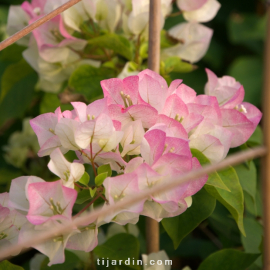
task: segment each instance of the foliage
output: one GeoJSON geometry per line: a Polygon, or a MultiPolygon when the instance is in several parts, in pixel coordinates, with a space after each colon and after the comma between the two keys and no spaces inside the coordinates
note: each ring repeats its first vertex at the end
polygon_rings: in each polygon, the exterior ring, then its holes
{"type": "MultiPolygon", "coordinates": [[[[193,204],[186,212],[176,217],[163,219],[161,233],[161,249],[165,249],[169,257],[180,257],[185,265],[190,265],[192,269],[243,269],[262,269],[261,246],[263,237],[260,187],[258,183],[259,165],[257,161],[249,161],[243,164],[209,175],[206,187],[193,197],[193,204]],[[235,249],[241,247],[244,253],[235,249]]],[[[52,180],[56,179],[47,169],[48,158],[38,159],[36,153],[27,150],[27,159],[21,167],[15,167],[4,159],[5,152],[3,146],[7,145],[11,134],[22,130],[22,120],[26,117],[34,117],[41,113],[53,112],[60,105],[63,111],[70,109],[69,101],[92,101],[101,97],[102,91],[99,81],[117,76],[129,60],[129,72],[145,69],[147,62],[147,42],[142,42],[137,55],[140,63],[136,62],[136,49],[127,38],[104,31],[101,36],[88,40],[87,51],[97,47],[107,50],[112,56],[103,60],[100,68],[84,64],[76,67],[57,93],[41,93],[37,74],[22,57],[22,53],[26,48],[15,44],[0,53],[0,130],[1,134],[0,181],[1,193],[9,190],[10,180],[28,173],[52,180]]],[[[206,80],[204,67],[212,69],[220,76],[226,74],[233,76],[244,85],[246,93],[245,100],[259,107],[261,103],[263,64],[263,48],[266,17],[255,10],[254,1],[248,1],[245,5],[240,1],[229,1],[221,1],[222,7],[216,18],[206,25],[214,29],[214,35],[209,50],[201,61],[195,65],[174,56],[167,57],[161,61],[161,73],[169,83],[174,79],[181,78],[199,94],[203,93],[206,80]]],[[[130,234],[118,234],[110,238],[93,251],[98,258],[107,257],[111,259],[125,259],[125,255],[133,258],[138,258],[139,251],[145,243],[144,226],[143,220],[139,221],[140,234],[137,238],[130,234]]],[[[89,258],[82,260],[83,257],[68,251],[65,255],[68,259],[64,265],[49,268],[82,269],[89,264],[89,258]]],[[[2,28],[6,26],[4,20],[7,16],[8,4],[21,4],[21,0],[11,1],[3,0],[0,7],[0,38],[4,39],[6,35],[2,28]]],[[[76,206],[85,206],[94,196],[96,191],[90,188],[79,191],[76,206]]],[[[259,127],[246,143],[247,148],[263,143],[259,127]]],[[[180,15],[166,19],[165,28],[167,31],[184,18],[180,15]]],[[[32,255],[27,255],[24,260],[14,257],[11,261],[27,269],[31,269],[26,265],[32,255]]],[[[199,150],[192,152],[193,156],[197,157],[202,165],[211,163],[199,150]]],[[[175,44],[173,39],[169,39],[162,33],[162,48],[170,47],[175,44]]],[[[81,178],[80,183],[85,186],[93,184],[94,178],[90,175],[90,183],[88,173],[81,178]]],[[[4,261],[0,265],[4,269],[23,269],[4,261]]],[[[98,172],[97,185],[101,185],[105,179],[101,174],[108,172],[106,170],[98,172]]],[[[47,269],[48,260],[42,262],[42,269],[47,269]]],[[[103,51],[98,50],[97,55],[107,56],[103,51]]],[[[258,2],[257,10],[261,9],[258,2]]]]}

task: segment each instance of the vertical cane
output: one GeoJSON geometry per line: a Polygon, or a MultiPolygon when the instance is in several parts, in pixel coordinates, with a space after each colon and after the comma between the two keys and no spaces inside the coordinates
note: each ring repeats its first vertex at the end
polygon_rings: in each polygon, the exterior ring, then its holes
{"type": "MultiPolygon", "coordinates": [[[[161,0],[150,0],[149,28],[149,37],[148,64],[148,68],[158,73],[160,68],[160,27],[161,5],[161,0]]],[[[158,252],[159,250],[159,223],[153,219],[146,217],[146,235],[147,249],[147,253],[158,252]]]]}
{"type": "Polygon", "coordinates": [[[270,270],[270,151],[269,153],[270,145],[270,105],[269,107],[270,101],[270,1],[268,0],[267,3],[267,13],[268,17],[267,26],[267,35],[265,47],[265,57],[264,82],[263,105],[263,123],[264,143],[268,150],[267,154],[262,160],[263,191],[264,207],[264,259],[264,270],[270,270]]]}

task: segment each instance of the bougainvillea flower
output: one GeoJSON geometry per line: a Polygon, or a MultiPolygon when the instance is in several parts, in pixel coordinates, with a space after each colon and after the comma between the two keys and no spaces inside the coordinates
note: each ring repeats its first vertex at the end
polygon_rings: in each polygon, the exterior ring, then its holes
{"type": "MultiPolygon", "coordinates": [[[[157,122],[158,123],[148,130],[157,129],[163,130],[166,134],[166,136],[179,138],[188,139],[188,133],[190,129],[191,128],[187,127],[186,128],[178,121],[165,115],[160,114],[158,117],[157,122]],[[165,126],[166,128],[162,127],[165,126]]],[[[191,120],[189,124],[192,126],[192,130],[195,126],[197,126],[199,122],[196,120],[195,122],[191,120]]],[[[201,118],[200,116],[200,120],[201,122],[201,118]]],[[[188,119],[189,117],[185,118],[188,119]]]]}
{"type": "MultiPolygon", "coordinates": [[[[0,204],[0,248],[3,249],[7,248],[11,245],[17,244],[18,240],[19,232],[22,226],[28,222],[25,216],[25,215],[22,214],[15,210],[11,210],[6,207],[2,207],[0,204]]],[[[17,255],[21,251],[12,254],[13,256],[17,255]]]]}
{"type": "MultiPolygon", "coordinates": [[[[241,145],[246,142],[253,133],[255,131],[256,125],[248,119],[245,115],[246,114],[238,111],[239,110],[233,109],[223,109],[221,110],[222,116],[222,126],[228,130],[233,134],[231,145],[231,147],[236,147],[241,145]]],[[[258,120],[261,118],[261,112],[259,118],[255,118],[258,120]]]]}
{"type": "Polygon", "coordinates": [[[55,133],[58,137],[63,147],[69,150],[79,150],[81,147],[77,144],[77,140],[76,139],[75,134],[79,127],[80,124],[81,123],[76,120],[68,118],[61,118],[57,124],[55,129],[55,133]]]}
{"type": "Polygon", "coordinates": [[[93,120],[87,121],[81,124],[76,128],[75,135],[76,144],[83,149],[87,148],[91,143],[97,143],[101,149],[105,152],[107,152],[117,147],[123,136],[123,131],[116,131],[112,120],[107,114],[102,114],[96,119],[92,117],[93,120]]]}
{"type": "Polygon", "coordinates": [[[138,94],[139,92],[138,87],[139,77],[137,76],[130,76],[122,80],[118,78],[115,78],[101,81],[101,86],[103,90],[104,96],[107,100],[107,105],[116,104],[121,105],[124,109],[132,105],[134,105],[138,104],[138,94]]]}
{"type": "Polygon", "coordinates": [[[163,77],[156,73],[148,69],[146,69],[138,74],[139,80],[139,93],[144,105],[146,103],[150,105],[154,108],[159,112],[161,112],[161,111],[164,106],[164,104],[168,89],[168,87],[167,83],[163,77]]]}
{"type": "Polygon", "coordinates": [[[61,181],[57,181],[55,182],[51,182],[33,183],[28,186],[28,193],[29,205],[30,205],[28,213],[27,218],[32,224],[37,225],[44,223],[52,217],[55,219],[63,217],[71,219],[72,211],[73,206],[77,197],[77,192],[73,189],[62,186],[61,181]]]}
{"type": "Polygon", "coordinates": [[[95,101],[88,105],[82,102],[73,102],[71,103],[74,108],[74,112],[78,118],[80,122],[84,123],[85,122],[93,119],[97,119],[101,114],[109,114],[107,103],[107,98],[103,98],[95,101]]]}
{"type": "Polygon", "coordinates": [[[44,8],[46,4],[46,1],[38,0],[32,0],[31,3],[27,1],[23,2],[21,6],[22,8],[28,15],[31,19],[36,18],[37,20],[37,17],[44,14],[44,8]]]}
{"type": "Polygon", "coordinates": [[[172,266],[168,265],[167,265],[166,261],[170,259],[164,250],[158,252],[149,254],[149,255],[142,254],[142,257],[144,268],[142,269],[147,270],[154,270],[152,269],[159,270],[170,270],[172,266]],[[162,261],[161,265],[157,264],[156,264],[153,266],[152,267],[150,262],[158,262],[156,261],[160,260],[162,261]]]}
{"type": "MultiPolygon", "coordinates": [[[[22,6],[17,6],[11,5],[9,9],[9,12],[7,20],[7,32],[10,36],[16,33],[25,27],[28,23],[30,19],[29,15],[23,10],[22,6]]],[[[29,44],[29,35],[26,36],[18,40],[17,43],[24,46],[28,46],[29,44]]]]}
{"type": "MultiPolygon", "coordinates": [[[[126,197],[133,196],[137,192],[139,192],[138,181],[137,175],[133,173],[128,174],[120,175],[119,176],[106,178],[103,184],[105,188],[105,195],[108,200],[110,205],[112,205],[122,200],[126,197]]],[[[107,217],[104,220],[108,222],[111,221],[115,222],[121,225],[124,225],[128,223],[133,223],[133,224],[137,223],[139,217],[139,213],[141,212],[143,208],[144,200],[129,207],[124,208],[120,209],[116,212],[112,213],[107,217]]]]}
{"type": "Polygon", "coordinates": [[[141,120],[137,120],[129,123],[123,129],[124,135],[120,143],[123,149],[121,153],[121,156],[125,156],[126,154],[131,155],[139,155],[140,153],[140,145],[142,141],[143,137],[145,133],[141,120]]]}
{"type": "Polygon", "coordinates": [[[219,162],[225,158],[230,148],[233,137],[233,133],[229,130],[221,126],[215,125],[210,122],[211,121],[204,120],[194,131],[189,138],[190,139],[189,146],[200,151],[212,162],[219,162]]]}
{"type": "Polygon", "coordinates": [[[85,169],[83,165],[78,163],[71,163],[67,161],[60,150],[61,149],[56,149],[51,153],[50,157],[51,159],[48,165],[49,170],[61,178],[62,184],[63,185],[70,188],[74,188],[74,183],[80,180],[83,175],[85,171],[85,169]]]}
{"type": "Polygon", "coordinates": [[[177,6],[178,6],[180,10],[185,11],[197,10],[198,9],[202,7],[208,0],[177,0],[177,6]]]}
{"type": "MultiPolygon", "coordinates": [[[[77,228],[77,229],[68,240],[67,242],[67,246],[66,247],[73,250],[79,250],[83,251],[88,252],[92,251],[98,244],[98,229],[97,222],[92,221],[85,224],[77,228]]],[[[89,212],[85,212],[81,214],[81,216],[85,215],[89,212]]]]}
{"type": "Polygon", "coordinates": [[[125,109],[118,105],[110,105],[109,107],[109,111],[112,118],[113,119],[118,121],[121,122],[123,128],[126,124],[138,120],[141,120],[144,128],[149,128],[155,124],[158,116],[158,113],[156,109],[148,105],[138,104],[140,105],[134,105],[129,107],[125,109]]]}
{"type": "Polygon", "coordinates": [[[38,154],[41,158],[41,156],[49,155],[52,151],[58,147],[60,147],[61,151],[64,153],[68,151],[63,147],[62,146],[60,141],[58,137],[55,132],[56,126],[59,121],[62,117],[62,114],[60,108],[57,108],[55,112],[56,113],[48,113],[40,115],[30,121],[30,124],[36,134],[37,135],[39,144],[41,148],[38,153],[38,154]]]}
{"type": "Polygon", "coordinates": [[[175,26],[168,31],[169,35],[178,40],[182,42],[172,47],[164,49],[163,52],[165,55],[172,56],[176,56],[192,63],[199,61],[205,54],[208,49],[213,34],[213,30],[203,25],[193,22],[185,22],[175,26]]]}
{"type": "MultiPolygon", "coordinates": [[[[43,242],[44,243],[32,246],[36,249],[47,256],[48,256],[50,261],[48,265],[50,266],[54,264],[59,264],[65,262],[65,256],[64,252],[67,245],[67,242],[72,235],[79,231],[75,229],[70,233],[57,236],[56,237],[43,242]]],[[[59,228],[64,227],[68,220],[63,217],[57,217],[58,221],[54,219],[51,219],[40,225],[36,225],[29,223],[25,224],[21,229],[19,237],[19,242],[22,243],[26,242],[29,238],[38,237],[43,233],[52,229],[50,228],[59,228]]]]}
{"type": "Polygon", "coordinates": [[[223,76],[222,78],[218,78],[211,70],[207,69],[206,68],[206,72],[208,77],[208,81],[206,85],[205,86],[205,94],[207,95],[214,96],[217,98],[219,105],[221,108],[232,109],[237,105],[243,102],[245,92],[243,86],[232,77],[228,76],[223,76]]]}
{"type": "Polygon", "coordinates": [[[29,199],[28,192],[27,192],[29,184],[33,183],[37,183],[40,182],[44,183],[46,182],[42,179],[38,177],[32,176],[24,176],[14,179],[11,183],[9,198],[8,207],[10,207],[21,211],[28,212],[29,208],[29,199]]]}
{"type": "Polygon", "coordinates": [[[4,207],[8,207],[9,197],[9,193],[7,192],[3,192],[5,193],[1,193],[0,196],[0,205],[2,205],[4,207]]]}
{"type": "MultiPolygon", "coordinates": [[[[207,22],[213,19],[216,15],[221,6],[221,5],[218,1],[214,0],[207,0],[202,6],[197,8],[198,9],[187,10],[183,10],[183,14],[184,18],[188,21],[203,22],[207,22]]],[[[181,3],[184,0],[180,0],[181,3]]],[[[186,0],[187,3],[190,0],[186,0]]],[[[195,1],[190,1],[193,2],[195,1]]]]}
{"type": "Polygon", "coordinates": [[[230,117],[236,117],[240,114],[234,112],[233,109],[243,114],[243,116],[238,116],[238,124],[234,127],[234,131],[239,130],[237,137],[233,143],[233,145],[237,145],[241,144],[246,141],[255,129],[255,128],[261,120],[262,114],[255,106],[249,103],[243,101],[245,92],[243,86],[232,77],[228,76],[224,76],[221,78],[219,78],[211,71],[207,69],[206,70],[208,77],[208,82],[205,87],[205,92],[207,95],[214,96],[217,98],[220,107],[224,109],[231,109],[226,112],[226,116],[230,117]],[[240,131],[242,125],[244,125],[247,129],[247,123],[244,119],[246,118],[253,123],[254,127],[252,128],[246,133],[246,130],[240,131]],[[240,132],[242,132],[242,134],[247,133],[240,139],[240,132]],[[244,121],[241,125],[240,121],[240,117],[244,121]],[[229,116],[231,111],[232,116],[229,116]]]}
{"type": "MultiPolygon", "coordinates": [[[[82,50],[86,46],[87,42],[84,40],[79,39],[72,36],[68,33],[63,24],[63,21],[60,15],[58,15],[48,22],[35,29],[33,33],[37,43],[41,57],[46,61],[54,63],[55,62],[59,62],[64,60],[68,53],[69,47],[75,50],[82,50]],[[59,50],[49,51],[53,48],[59,48],[59,50]],[[52,56],[52,52],[56,52],[53,54],[52,56]]],[[[75,52],[73,57],[79,59],[79,57],[75,52]]]]}

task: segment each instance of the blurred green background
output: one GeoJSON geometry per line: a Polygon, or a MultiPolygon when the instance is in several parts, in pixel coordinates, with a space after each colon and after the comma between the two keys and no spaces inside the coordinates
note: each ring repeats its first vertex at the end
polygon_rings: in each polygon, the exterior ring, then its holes
{"type": "MultiPolygon", "coordinates": [[[[68,109],[70,105],[61,103],[61,94],[50,94],[34,90],[37,82],[37,75],[22,58],[22,52],[25,48],[17,45],[13,45],[0,52],[0,176],[0,192],[8,191],[11,179],[24,175],[36,175],[48,180],[52,177],[47,168],[48,157],[38,158],[35,153],[37,139],[26,122],[23,126],[23,118],[32,118],[41,113],[52,111],[61,104],[62,109],[68,109]]],[[[215,19],[205,25],[215,30],[209,50],[203,59],[197,64],[198,68],[190,73],[173,73],[171,77],[184,79],[184,83],[195,89],[198,93],[202,93],[207,79],[204,69],[207,67],[213,71],[220,77],[224,75],[231,75],[243,84],[246,92],[245,100],[261,108],[265,30],[266,23],[265,8],[263,1],[257,0],[219,0],[222,6],[215,19]]],[[[247,232],[247,238],[241,237],[234,221],[227,210],[219,202],[211,217],[192,233],[185,238],[176,251],[173,248],[172,241],[161,226],[161,246],[170,256],[175,258],[175,269],[189,264],[193,270],[199,262],[221,247],[226,248],[233,247],[253,253],[260,252],[262,233],[261,219],[262,215],[260,194],[258,190],[255,204],[245,193],[246,207],[244,224],[247,232]]],[[[0,40],[6,39],[5,28],[9,4],[22,4],[22,0],[0,0],[0,40]]],[[[165,29],[169,29],[181,20],[181,16],[170,18],[166,21],[165,29]]],[[[21,256],[13,260],[18,264],[27,264],[26,257],[21,256]]],[[[261,257],[250,269],[254,270],[261,269],[261,257]]],[[[138,225],[143,231],[144,221],[141,219],[138,225]]],[[[145,251],[142,245],[140,250],[145,251]]],[[[257,170],[259,165],[256,161],[257,170]]]]}

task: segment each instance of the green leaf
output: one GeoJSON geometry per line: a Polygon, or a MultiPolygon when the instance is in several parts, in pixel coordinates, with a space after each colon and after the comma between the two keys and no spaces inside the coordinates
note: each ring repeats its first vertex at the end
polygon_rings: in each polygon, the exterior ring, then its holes
{"type": "Polygon", "coordinates": [[[179,245],[182,240],[197,227],[200,223],[211,215],[215,208],[216,200],[211,196],[203,189],[193,196],[192,195],[193,202],[190,208],[189,208],[182,214],[178,216],[170,218],[165,218],[161,221],[164,228],[172,240],[174,244],[175,250],[179,245]]]}
{"type": "Polygon", "coordinates": [[[1,262],[0,263],[0,270],[23,270],[25,269],[21,267],[13,264],[6,260],[5,260],[1,262]]]}
{"type": "Polygon", "coordinates": [[[243,224],[244,201],[244,197],[242,188],[238,177],[236,172],[233,167],[230,167],[224,170],[223,170],[218,173],[222,180],[225,184],[230,190],[230,192],[210,185],[205,185],[205,189],[214,197],[226,207],[232,215],[235,220],[237,224],[239,229],[244,236],[245,232],[243,224]]]}
{"type": "Polygon", "coordinates": [[[107,172],[107,176],[110,177],[111,177],[112,173],[112,171],[110,165],[111,164],[107,164],[103,165],[99,167],[98,168],[98,174],[99,174],[107,172]]]}
{"type": "Polygon", "coordinates": [[[49,259],[47,258],[43,261],[41,266],[40,270],[72,270],[77,269],[76,266],[78,266],[80,263],[80,259],[72,252],[65,250],[65,262],[62,264],[58,264],[50,266],[47,266],[48,262],[49,264],[49,259]]]}
{"type": "Polygon", "coordinates": [[[37,74],[33,70],[28,72],[23,72],[24,76],[18,75],[20,78],[20,80],[15,79],[10,81],[12,77],[16,77],[19,71],[18,67],[27,69],[29,68],[21,63],[9,66],[5,72],[2,79],[2,86],[5,86],[1,91],[0,116],[1,114],[0,121],[0,126],[7,120],[11,118],[23,117],[24,113],[30,104],[32,100],[34,93],[34,89],[37,82],[37,74]],[[13,75],[16,74],[16,76],[13,75]]]}
{"type": "Polygon", "coordinates": [[[172,38],[168,35],[166,30],[162,29],[164,30],[161,30],[160,37],[161,47],[162,49],[169,48],[175,45],[176,43],[177,45],[177,41],[172,38]]]}
{"type": "Polygon", "coordinates": [[[133,51],[132,46],[129,40],[122,36],[115,34],[111,33],[100,36],[90,39],[87,43],[91,45],[100,48],[104,48],[112,50],[116,53],[124,57],[129,60],[132,60],[133,56],[133,51]]]}
{"type": "MultiPolygon", "coordinates": [[[[219,172],[214,172],[210,174],[209,175],[206,185],[214,186],[215,187],[229,191],[230,191],[229,189],[224,183],[218,173],[219,172]]],[[[195,156],[199,161],[202,166],[205,165],[210,164],[210,162],[208,158],[202,153],[199,150],[195,149],[191,149],[191,152],[194,158],[195,156]]]]}
{"type": "Polygon", "coordinates": [[[80,180],[78,181],[81,183],[85,185],[85,186],[89,186],[88,185],[90,178],[89,174],[86,172],[84,172],[84,173],[80,180]]]}
{"type": "Polygon", "coordinates": [[[95,187],[94,189],[90,188],[89,187],[90,195],[92,198],[93,198],[96,192],[97,188],[95,187]]]}
{"type": "Polygon", "coordinates": [[[262,130],[260,126],[257,126],[254,132],[251,136],[246,143],[247,143],[248,146],[252,147],[260,145],[264,144],[263,143],[263,134],[262,130]]]}
{"type": "Polygon", "coordinates": [[[108,174],[107,172],[103,172],[105,173],[98,174],[95,178],[95,183],[97,186],[101,186],[106,178],[107,178],[108,174]]]}
{"type": "Polygon", "coordinates": [[[229,69],[229,75],[233,77],[243,85],[245,89],[245,96],[244,100],[253,104],[256,106],[259,106],[261,102],[262,85],[263,79],[263,62],[261,58],[252,56],[247,56],[243,57],[238,57],[232,64],[229,69]]]}
{"type": "MultiPolygon", "coordinates": [[[[112,236],[103,244],[98,246],[94,249],[94,253],[100,258],[109,258],[109,260],[117,260],[117,262],[122,259],[122,264],[124,264],[124,260],[127,260],[128,258],[137,260],[139,256],[139,243],[137,238],[130,234],[123,233],[112,236]]],[[[131,265],[128,267],[138,269],[137,265],[131,265]]]]}
{"type": "Polygon", "coordinates": [[[85,189],[79,192],[75,203],[78,204],[82,204],[87,201],[91,199],[90,192],[88,189],[85,189]]]}
{"type": "Polygon", "coordinates": [[[224,249],[219,251],[212,254],[203,261],[200,265],[198,269],[199,270],[245,270],[258,258],[259,254],[252,254],[244,253],[240,251],[232,249],[224,249]]]}
{"type": "Polygon", "coordinates": [[[83,94],[88,100],[92,100],[97,98],[103,94],[100,84],[100,81],[113,77],[113,74],[111,69],[103,68],[96,68],[92,66],[88,65],[82,65],[74,71],[71,76],[69,80],[69,86],[75,90],[75,92],[77,92],[83,94]]]}
{"type": "Polygon", "coordinates": [[[241,185],[244,191],[246,191],[252,198],[255,203],[256,198],[257,186],[257,173],[255,165],[253,161],[250,161],[249,166],[249,168],[247,165],[243,164],[235,166],[234,168],[237,174],[241,185]]]}
{"type": "Polygon", "coordinates": [[[245,237],[241,235],[241,240],[244,248],[246,252],[251,253],[260,253],[260,245],[262,240],[263,234],[263,227],[257,220],[250,218],[244,218],[244,225],[246,232],[246,237],[245,237]]]}
{"type": "Polygon", "coordinates": [[[243,44],[257,52],[261,53],[262,49],[262,42],[265,38],[266,28],[266,16],[261,16],[254,14],[234,14],[229,18],[228,29],[229,37],[232,42],[236,44],[243,44]]]}
{"type": "Polygon", "coordinates": [[[72,110],[72,108],[73,108],[71,104],[61,104],[57,94],[49,93],[45,93],[41,101],[40,106],[40,114],[48,113],[49,112],[53,112],[60,106],[62,111],[68,110],[72,110]]]}
{"type": "Polygon", "coordinates": [[[166,58],[164,61],[165,67],[164,65],[164,70],[165,74],[167,74],[171,72],[185,73],[190,72],[194,70],[194,66],[192,64],[182,61],[179,57],[175,56],[173,56],[166,58]]]}
{"type": "Polygon", "coordinates": [[[27,63],[23,58],[22,60],[17,63],[11,65],[7,67],[2,77],[1,84],[0,104],[2,102],[4,98],[11,89],[13,86],[15,84],[23,79],[33,72],[33,70],[27,63]],[[16,75],[16,76],[13,75],[17,74],[16,75]]]}
{"type": "Polygon", "coordinates": [[[25,47],[17,45],[18,44],[14,44],[9,46],[2,51],[0,53],[0,60],[1,62],[10,63],[15,63],[21,60],[22,58],[22,54],[25,49],[25,47]]]}

